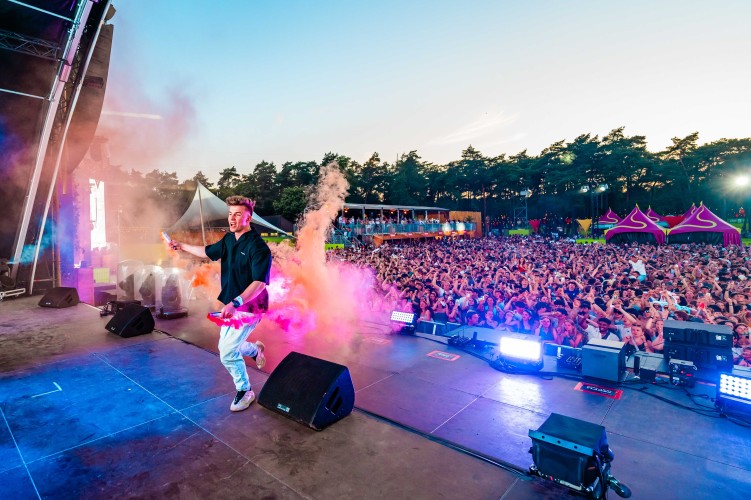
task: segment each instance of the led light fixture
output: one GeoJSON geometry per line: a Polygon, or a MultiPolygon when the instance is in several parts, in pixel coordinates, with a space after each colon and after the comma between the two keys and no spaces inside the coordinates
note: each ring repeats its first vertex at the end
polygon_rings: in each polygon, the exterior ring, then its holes
{"type": "Polygon", "coordinates": [[[397,311],[393,311],[391,315],[391,319],[394,331],[398,333],[407,334],[414,334],[416,321],[417,317],[416,314],[409,312],[397,311]]]}
{"type": "Polygon", "coordinates": [[[543,365],[543,345],[538,337],[521,334],[508,334],[500,337],[498,354],[496,358],[491,361],[491,366],[502,371],[536,371],[542,369],[543,365]]]}
{"type": "Polygon", "coordinates": [[[409,324],[413,324],[415,319],[415,314],[407,312],[399,311],[393,311],[391,314],[391,320],[398,323],[409,324]]]}
{"type": "Polygon", "coordinates": [[[719,407],[724,410],[737,410],[746,413],[751,413],[751,369],[744,367],[735,366],[731,373],[721,373],[717,389],[716,402],[719,407]]]}

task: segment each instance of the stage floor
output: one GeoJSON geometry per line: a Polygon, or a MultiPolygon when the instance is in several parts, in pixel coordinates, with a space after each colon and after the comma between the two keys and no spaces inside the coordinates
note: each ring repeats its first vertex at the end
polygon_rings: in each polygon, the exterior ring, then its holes
{"type": "MultiPolygon", "coordinates": [[[[547,482],[520,474],[531,464],[529,429],[536,429],[553,412],[605,425],[615,455],[613,474],[632,488],[635,498],[746,498],[751,468],[751,430],[718,418],[710,418],[656,399],[657,395],[690,406],[694,404],[682,390],[669,387],[630,385],[618,400],[576,390],[577,380],[500,373],[475,356],[428,339],[390,334],[388,326],[364,322],[358,332],[335,332],[316,338],[286,334],[271,324],[262,324],[252,336],[266,342],[268,362],[262,373],[249,359],[251,381],[257,394],[273,368],[292,350],[344,364],[350,369],[356,391],[356,409],[350,416],[319,433],[256,405],[238,414],[228,410],[235,388],[216,355],[217,327],[197,313],[182,319],[157,322],[158,332],[125,340],[103,329],[109,317],[100,318],[96,308],[83,304],[65,310],[37,308],[38,296],[0,301],[0,498],[74,497],[259,498],[565,498],[566,491],[547,482]],[[462,450],[490,457],[489,462],[462,450]]],[[[699,387],[695,392],[712,392],[712,387],[699,387]]]]}

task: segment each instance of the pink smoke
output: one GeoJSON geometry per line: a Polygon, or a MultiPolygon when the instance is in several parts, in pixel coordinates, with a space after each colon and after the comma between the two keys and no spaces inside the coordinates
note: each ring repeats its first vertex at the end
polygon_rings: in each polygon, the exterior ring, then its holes
{"type": "MultiPolygon", "coordinates": [[[[382,312],[371,310],[371,302],[374,298],[374,277],[372,269],[361,269],[343,261],[327,260],[325,248],[326,237],[339,210],[343,205],[349,184],[335,163],[322,168],[320,179],[301,224],[295,247],[287,243],[270,244],[274,260],[268,289],[270,296],[270,308],[267,318],[288,334],[297,337],[311,335],[337,341],[347,341],[364,320],[379,320],[383,323],[382,312]]],[[[213,300],[218,293],[218,263],[211,263],[193,267],[189,273],[194,287],[201,289],[213,300]]]]}

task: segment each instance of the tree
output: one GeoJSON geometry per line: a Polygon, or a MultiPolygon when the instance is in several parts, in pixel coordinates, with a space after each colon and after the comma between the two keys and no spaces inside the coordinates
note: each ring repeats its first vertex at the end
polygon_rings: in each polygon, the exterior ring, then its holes
{"type": "Polygon", "coordinates": [[[696,166],[692,161],[692,153],[698,148],[698,132],[695,132],[683,138],[671,138],[672,143],[661,155],[666,162],[669,177],[677,180],[682,178],[684,180],[680,184],[686,191],[688,195],[688,199],[691,199],[694,185],[696,178],[696,166]]]}
{"type": "Polygon", "coordinates": [[[277,176],[277,185],[282,188],[290,186],[310,186],[316,184],[320,170],[320,166],[313,160],[308,162],[285,162],[281,170],[277,176]]]}
{"type": "Polygon", "coordinates": [[[635,192],[646,193],[650,186],[653,190],[657,180],[654,171],[655,159],[647,150],[646,140],[645,136],[634,136],[628,137],[623,133],[624,126],[613,130],[604,137],[600,145],[601,172],[603,177],[603,181],[608,184],[611,193],[625,194],[623,207],[630,207],[635,192]]]}
{"type": "Polygon", "coordinates": [[[223,200],[230,196],[234,195],[241,175],[237,171],[236,167],[232,166],[221,171],[215,194],[223,200]]]}
{"type": "Polygon", "coordinates": [[[387,169],[385,164],[382,164],[377,151],[362,165],[355,163],[354,174],[354,180],[352,181],[350,190],[351,194],[348,198],[349,202],[376,203],[383,201],[383,195],[387,179],[386,174],[387,169]]]}
{"type": "Polygon", "coordinates": [[[206,187],[207,189],[212,190],[213,188],[213,183],[211,183],[209,179],[204,175],[202,171],[199,170],[193,177],[191,180],[196,183],[199,183],[206,187]]]}
{"type": "Polygon", "coordinates": [[[263,161],[256,165],[252,173],[242,177],[242,178],[237,188],[238,194],[248,197],[256,201],[256,210],[260,213],[265,214],[269,214],[273,212],[273,203],[278,197],[279,189],[276,181],[277,175],[275,164],[263,161]]]}
{"type": "Polygon", "coordinates": [[[407,154],[403,154],[392,170],[392,180],[387,192],[387,203],[402,205],[417,205],[423,200],[426,182],[423,172],[423,165],[416,151],[412,151],[407,154]]]}
{"type": "Polygon", "coordinates": [[[308,202],[308,197],[307,190],[301,186],[287,186],[282,189],[280,197],[273,202],[274,212],[280,214],[290,221],[297,221],[304,211],[308,202]]]}

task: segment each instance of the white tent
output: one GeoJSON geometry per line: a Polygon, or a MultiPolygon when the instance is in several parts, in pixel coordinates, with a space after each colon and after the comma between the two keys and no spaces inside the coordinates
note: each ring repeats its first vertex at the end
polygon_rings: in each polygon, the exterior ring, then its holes
{"type": "MultiPolygon", "coordinates": [[[[198,183],[193,200],[183,215],[169,228],[169,232],[193,228],[201,227],[203,233],[205,223],[210,221],[223,220],[226,222],[228,211],[226,203],[215,195],[200,183],[198,183]]],[[[252,223],[262,226],[282,234],[292,236],[264,220],[261,216],[254,212],[252,218],[252,223]]]]}

